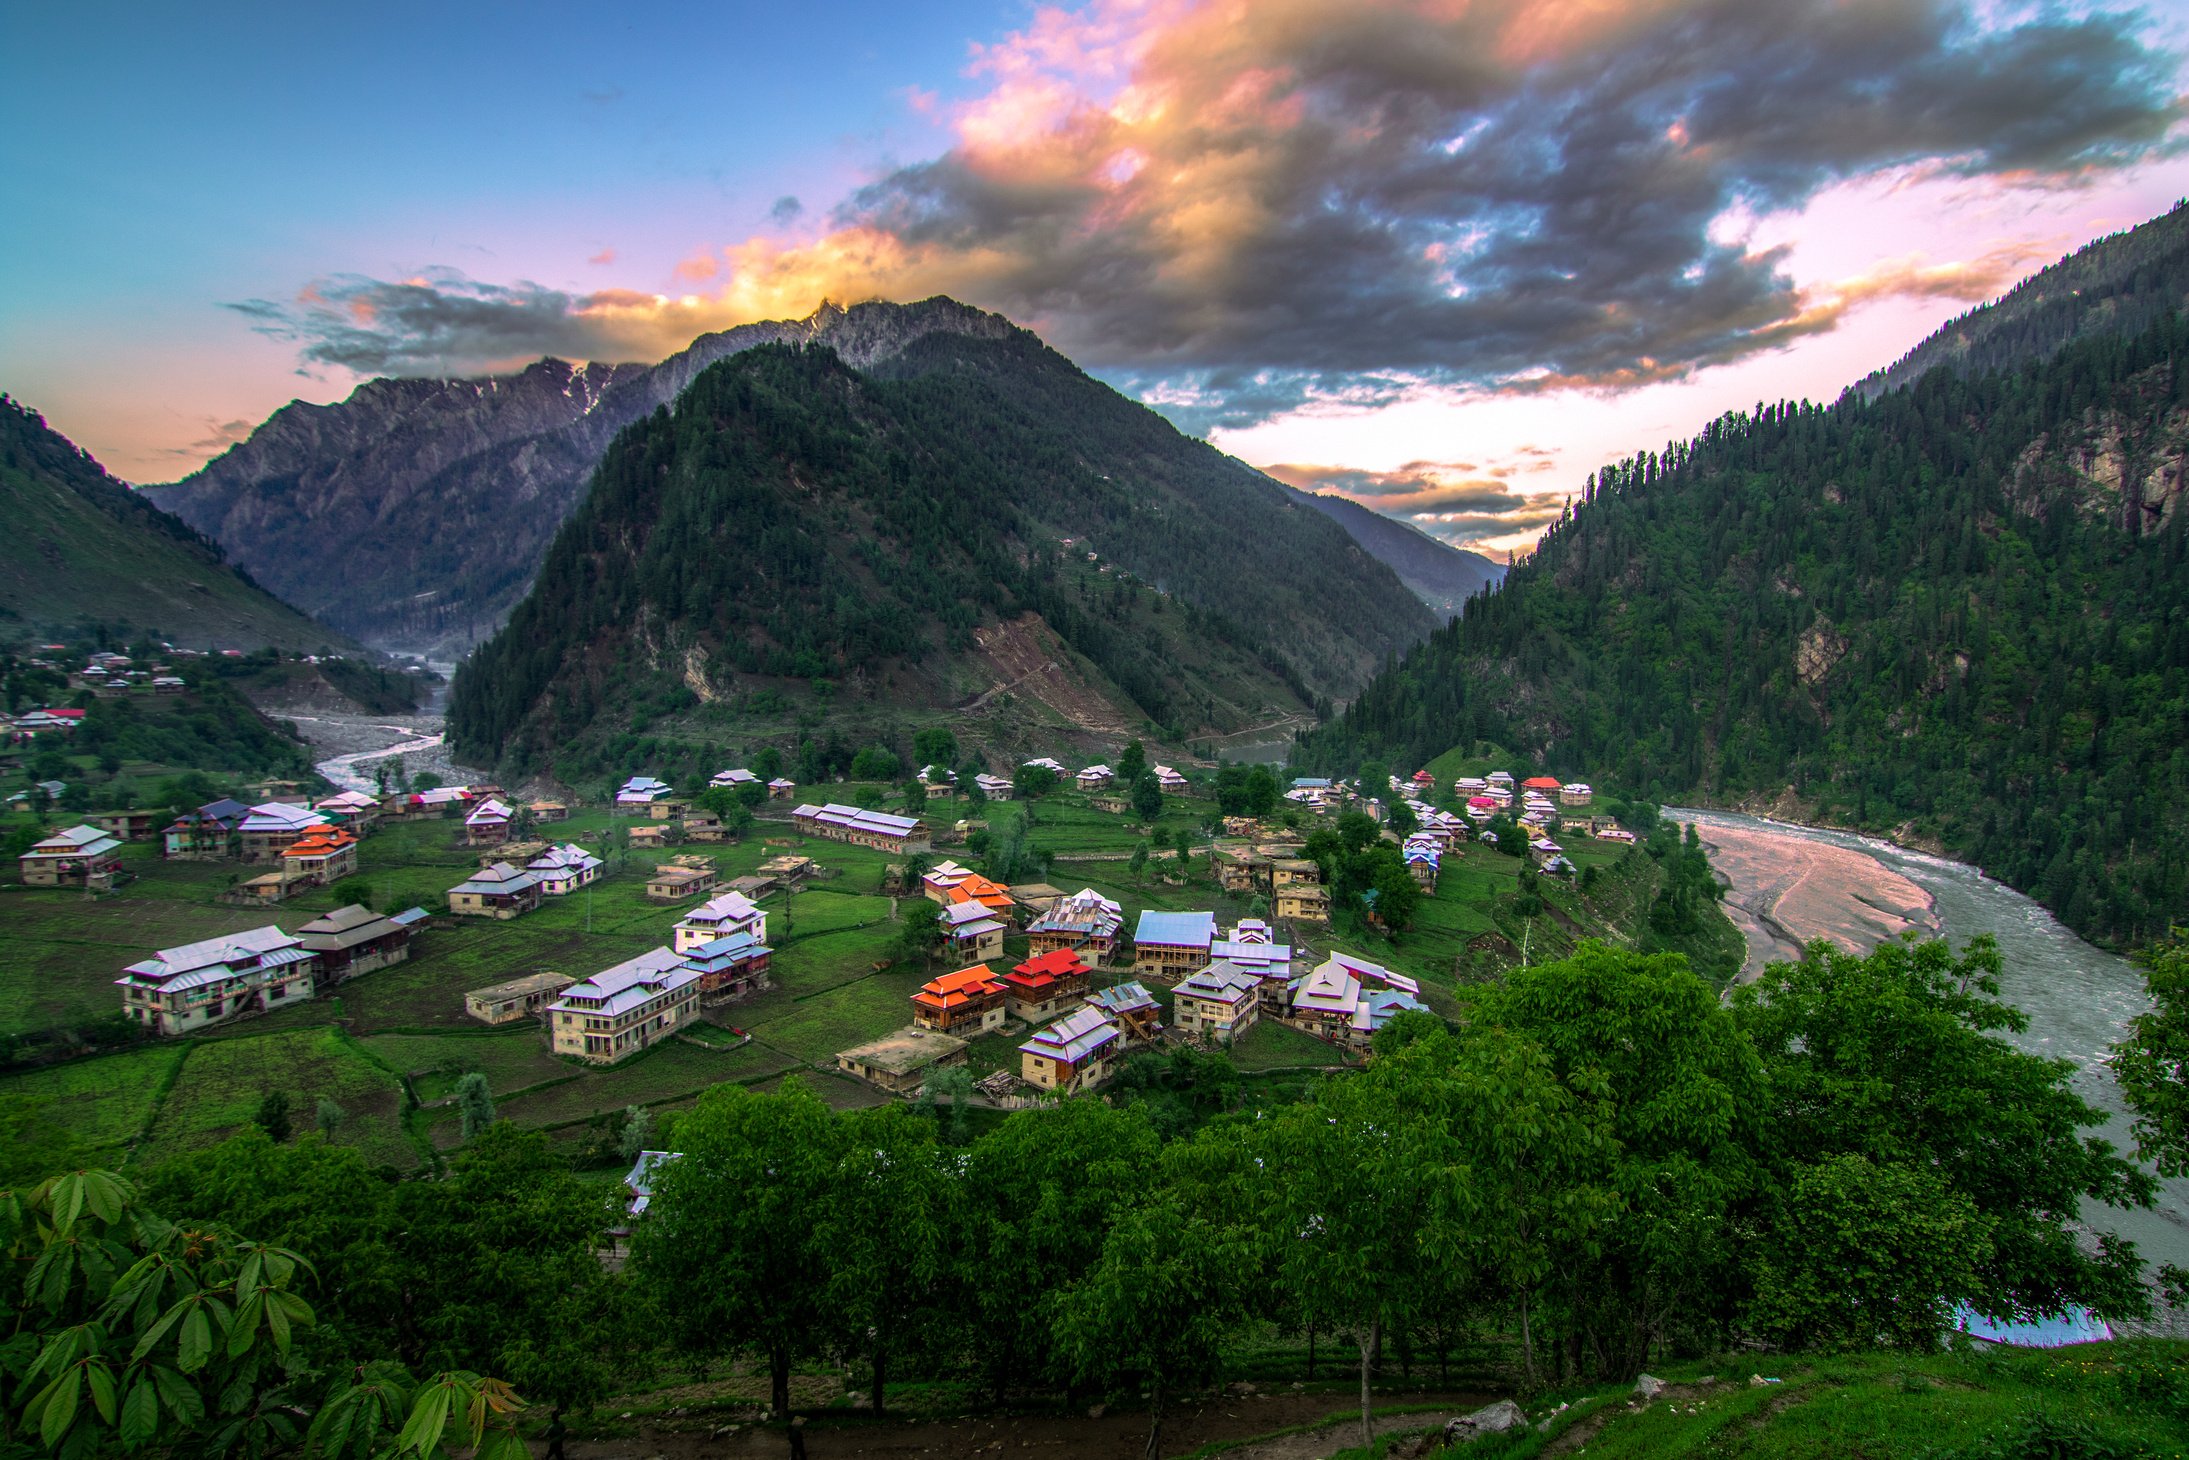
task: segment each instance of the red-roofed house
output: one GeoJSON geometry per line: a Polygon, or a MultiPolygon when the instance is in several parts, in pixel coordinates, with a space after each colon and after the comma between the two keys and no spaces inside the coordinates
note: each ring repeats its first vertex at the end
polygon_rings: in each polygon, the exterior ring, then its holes
{"type": "Polygon", "coordinates": [[[930,980],[911,997],[915,1025],[963,1039],[1003,1027],[1007,1017],[1007,990],[986,964],[978,964],[930,980]]]}
{"type": "Polygon", "coordinates": [[[1031,1024],[1038,1024],[1081,1003],[1092,971],[1076,950],[1060,949],[1036,956],[1015,966],[1002,980],[1009,992],[1011,1013],[1031,1024]]]}

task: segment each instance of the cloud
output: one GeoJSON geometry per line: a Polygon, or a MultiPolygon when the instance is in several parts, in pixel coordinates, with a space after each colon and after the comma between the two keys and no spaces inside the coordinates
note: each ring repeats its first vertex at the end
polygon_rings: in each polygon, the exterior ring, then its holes
{"type": "Polygon", "coordinates": [[[256,428],[257,422],[239,419],[222,422],[212,417],[204,417],[203,422],[205,435],[183,446],[152,448],[157,455],[188,459],[194,464],[215,456],[248,438],[256,428]]]}
{"type": "Polygon", "coordinates": [[[787,226],[802,216],[805,210],[802,201],[794,195],[785,195],[778,198],[771,207],[769,213],[770,219],[779,226],[787,226]]]}
{"type": "Polygon", "coordinates": [[[607,247],[588,257],[588,264],[603,266],[613,264],[617,258],[617,251],[612,247],[607,247]]]}
{"type": "MultiPolygon", "coordinates": [[[[806,238],[759,236],[724,246],[727,280],[707,299],[612,306],[544,290],[455,282],[446,299],[384,301],[371,324],[292,307],[255,316],[301,341],[307,358],[386,359],[434,374],[534,336],[603,359],[643,338],[676,348],[669,320],[713,326],[807,313],[818,300],[951,294],[1008,314],[1195,430],[1244,425],[1292,410],[1385,403],[1434,386],[1506,391],[1632,388],[1790,344],[1883,297],[1982,298],[2023,260],[1906,261],[1833,286],[1805,288],[1789,275],[1787,247],[1752,248],[1731,223],[1798,210],[1832,184],[1901,171],[1970,177],[1989,187],[2070,187],[2166,151],[2182,108],[2171,89],[2176,59],[2155,48],[2139,15],[2046,8],[2010,14],[1972,0],[1294,0],[1095,0],[1079,10],[1040,9],[1030,26],[973,57],[986,91],[951,114],[956,142],[941,156],[887,172],[839,203],[806,238]]],[[[401,287],[348,280],[352,293],[401,287]]]]}
{"type": "Polygon", "coordinates": [[[1496,477],[1503,469],[1493,467],[1490,479],[1469,475],[1479,469],[1472,464],[1414,461],[1387,472],[1348,467],[1282,463],[1262,468],[1267,474],[1302,490],[1343,496],[1386,515],[1409,521],[1436,535],[1470,547],[1489,538],[1536,531],[1559,518],[1564,506],[1564,497],[1514,492],[1496,477]]]}

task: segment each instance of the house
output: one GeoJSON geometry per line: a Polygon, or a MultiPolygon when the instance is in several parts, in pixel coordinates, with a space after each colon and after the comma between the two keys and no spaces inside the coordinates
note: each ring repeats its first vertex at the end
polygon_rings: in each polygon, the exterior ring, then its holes
{"type": "MultiPolygon", "coordinates": [[[[923,778],[922,783],[927,799],[931,801],[950,798],[957,795],[957,787],[954,779],[944,780],[932,780],[923,778]]],[[[948,771],[941,774],[948,776],[948,771]]]]}
{"type": "Polygon", "coordinates": [[[1593,789],[1588,783],[1575,782],[1562,784],[1559,789],[1558,796],[1560,804],[1568,806],[1586,806],[1591,804],[1593,799],[1593,789]]]}
{"type": "Polygon", "coordinates": [[[715,844],[730,842],[733,835],[729,827],[711,812],[692,811],[686,813],[681,822],[684,839],[689,842],[715,844]]]}
{"type": "Polygon", "coordinates": [[[415,925],[376,913],[358,904],[346,905],[300,926],[296,935],[300,945],[318,956],[320,981],[325,985],[407,960],[415,925]]]}
{"type": "Polygon", "coordinates": [[[1037,882],[1014,884],[1008,889],[1012,901],[1019,910],[1032,917],[1038,918],[1046,913],[1065,896],[1064,890],[1051,884],[1037,882]]]}
{"type": "Polygon", "coordinates": [[[303,891],[305,884],[293,882],[277,870],[243,880],[216,895],[215,900],[224,904],[251,907],[265,907],[278,905],[294,892],[303,891]]]}
{"type": "Polygon", "coordinates": [[[235,831],[250,810],[242,803],[226,797],[205,804],[195,812],[182,815],[162,832],[162,855],[167,858],[182,860],[221,860],[236,855],[239,850],[235,831]]]}
{"type": "Polygon", "coordinates": [[[497,798],[490,797],[482,801],[468,813],[465,819],[465,846],[498,846],[509,838],[513,812],[510,806],[497,798]]]}
{"type": "Polygon", "coordinates": [[[770,799],[790,799],[795,793],[797,788],[796,783],[786,778],[778,777],[766,783],[770,799]]]}
{"type": "Polygon", "coordinates": [[[633,776],[615,793],[614,802],[618,811],[647,806],[670,795],[672,789],[667,783],[648,776],[633,776]]]}
{"type": "Polygon", "coordinates": [[[1485,793],[1469,797],[1465,804],[1464,814],[1471,820],[1478,823],[1486,822],[1494,818],[1500,808],[1497,801],[1485,793]]]}
{"type": "Polygon", "coordinates": [[[1178,983],[1173,990],[1173,1025],[1182,1033],[1203,1035],[1226,1045],[1254,1024],[1262,1003],[1262,980],[1259,974],[1223,960],[1213,961],[1178,983]]]}
{"type": "Polygon", "coordinates": [[[358,838],[348,831],[329,825],[311,828],[281,853],[281,874],[285,879],[306,886],[327,885],[358,870],[358,838]]]}
{"type": "Polygon", "coordinates": [[[1272,898],[1273,916],[1283,921],[1327,924],[1329,920],[1329,899],[1327,890],[1319,885],[1295,884],[1278,891],[1272,898]]]}
{"type": "Polygon", "coordinates": [[[1433,774],[1425,769],[1415,771],[1411,779],[1412,786],[1419,792],[1425,792],[1434,787],[1435,781],[1433,774]]]}
{"type": "Polygon", "coordinates": [[[1320,864],[1310,859],[1270,857],[1263,865],[1267,880],[1264,890],[1271,895],[1295,885],[1319,885],[1323,879],[1320,864]]]}
{"type": "Polygon", "coordinates": [[[1039,757],[1023,763],[1024,768],[1037,768],[1047,770],[1061,778],[1072,774],[1067,767],[1052,757],[1039,757]]]}
{"type": "Polygon", "coordinates": [[[749,931],[740,930],[682,951],[685,965],[700,974],[700,992],[703,1004],[726,1003],[772,987],[769,970],[771,950],[749,931]]]}
{"type": "Polygon", "coordinates": [[[1022,1078],[1035,1087],[1068,1094],[1090,1089],[1107,1078],[1124,1048],[1122,1032],[1099,1009],[1085,1005],[1035,1032],[1019,1049],[1022,1057],[1022,1078]]]}
{"type": "Polygon", "coordinates": [[[163,813],[147,810],[121,810],[91,814],[86,818],[87,823],[122,841],[143,841],[153,839],[163,813]]]}
{"type": "Polygon", "coordinates": [[[766,939],[767,914],[742,894],[734,891],[719,894],[688,913],[675,925],[672,946],[679,952],[685,952],[735,934],[744,934],[757,941],[766,939]]]}
{"type": "Polygon", "coordinates": [[[380,818],[380,801],[375,796],[357,791],[345,791],[318,800],[313,809],[334,823],[359,834],[368,830],[380,818]]]}
{"type": "Polygon", "coordinates": [[[835,1058],[838,1069],[893,1094],[909,1096],[915,1093],[933,1071],[967,1064],[967,1041],[914,1024],[873,1042],[837,1053],[835,1058]]]}
{"type": "Polygon", "coordinates": [[[1207,965],[1215,927],[1214,912],[1161,912],[1149,910],[1141,913],[1134,937],[1134,973],[1139,976],[1163,976],[1175,978],[1207,965]]]}
{"type": "Polygon", "coordinates": [[[666,849],[670,842],[671,828],[665,824],[632,826],[628,833],[628,845],[634,849],[666,849]]]}
{"type": "Polygon", "coordinates": [[[1077,773],[1075,780],[1078,789],[1084,792],[1096,792],[1106,789],[1114,779],[1114,772],[1106,765],[1098,764],[1085,768],[1077,773]]]}
{"type": "Polygon", "coordinates": [[[571,985],[546,1009],[555,1053],[571,1055],[594,1064],[614,1064],[670,1034],[698,1014],[700,976],[668,948],[656,948],[571,985]]]}
{"type": "Polygon", "coordinates": [[[1212,859],[1220,887],[1227,892],[1247,895],[1266,883],[1268,874],[1267,861],[1258,851],[1250,848],[1219,848],[1212,859]]]}
{"type": "Polygon", "coordinates": [[[1001,980],[1010,996],[1010,1013],[1029,1024],[1038,1024],[1081,1003],[1092,971],[1076,950],[1061,949],[1035,956],[1014,966],[1001,980]]]}
{"type": "Polygon", "coordinates": [[[655,1182],[662,1168],[669,1163],[681,1158],[681,1153],[651,1150],[641,1150],[638,1154],[634,1165],[624,1178],[624,1184],[627,1195],[626,1215],[635,1218],[644,1215],[649,1208],[655,1182]]]}
{"type": "Polygon", "coordinates": [[[326,817],[306,807],[274,800],[249,807],[237,828],[242,860],[249,863],[276,863],[284,851],[312,828],[330,825],[326,817]]]}
{"type": "Polygon", "coordinates": [[[938,920],[943,928],[946,942],[955,958],[965,961],[981,961],[1002,956],[1006,924],[978,902],[949,903],[942,908],[938,920]]]}
{"type": "Polygon", "coordinates": [[[1559,843],[1547,837],[1533,839],[1529,844],[1529,850],[1540,860],[1544,861],[1562,856],[1563,848],[1559,843]]]}
{"type": "Polygon", "coordinates": [[[1425,890],[1433,890],[1440,871],[1443,844],[1435,835],[1424,833],[1417,833],[1405,839],[1401,849],[1402,859],[1413,878],[1425,890]]]}
{"type": "Polygon", "coordinates": [[[1427,1009],[1419,1000],[1419,983],[1370,961],[1347,954],[1334,954],[1317,968],[1295,980],[1290,1003],[1290,1021],[1330,1040],[1364,1046],[1398,1012],[1427,1009]]]}
{"type": "Polygon", "coordinates": [[[1150,768],[1162,791],[1167,794],[1182,794],[1188,790],[1188,780],[1182,773],[1167,765],[1155,765],[1150,768]]]}
{"type": "Polygon", "coordinates": [[[564,803],[552,800],[537,800],[528,804],[526,809],[531,815],[536,823],[549,823],[569,819],[571,809],[564,803]]]}
{"type": "Polygon", "coordinates": [[[488,916],[505,920],[514,918],[539,906],[543,893],[542,880],[537,874],[519,869],[504,861],[496,861],[448,891],[449,910],[453,914],[463,916],[488,916]]]}
{"type": "Polygon", "coordinates": [[[563,843],[550,848],[527,862],[526,869],[538,877],[542,896],[562,896],[598,881],[604,867],[604,861],[573,843],[563,843]]]}
{"type": "Polygon", "coordinates": [[[467,1015],[490,1025],[508,1024],[539,1014],[577,980],[568,975],[552,972],[542,972],[469,992],[464,996],[467,1015]]]}
{"type": "Polygon", "coordinates": [[[746,786],[764,787],[759,777],[749,770],[741,768],[731,768],[719,772],[711,778],[709,784],[711,788],[729,788],[734,789],[746,786]]]}
{"type": "Polygon", "coordinates": [[[713,891],[718,883],[718,874],[711,864],[699,866],[669,864],[657,868],[647,881],[645,895],[650,901],[675,902],[713,891]]]}
{"type": "Polygon", "coordinates": [[[184,1033],[314,997],[317,956],[277,926],[269,925],[160,951],[155,956],[129,966],[117,984],[123,988],[123,1013],[161,1036],[184,1033]]]}
{"type": "Polygon", "coordinates": [[[975,775],[975,784],[986,799],[994,801],[1009,801],[1015,796],[1015,785],[1010,779],[983,772],[975,775]]]}
{"type": "Polygon", "coordinates": [[[1548,797],[1557,795],[1563,787],[1557,777],[1545,776],[1536,776],[1528,778],[1520,783],[1520,789],[1525,793],[1536,796],[1548,797]]]}
{"type": "Polygon", "coordinates": [[[1089,806],[1096,811],[1122,815],[1127,813],[1132,809],[1130,800],[1125,796],[1117,794],[1096,794],[1089,797],[1089,806]]]}
{"type": "Polygon", "coordinates": [[[792,812],[793,825],[804,834],[865,846],[898,855],[931,850],[931,834],[920,820],[833,803],[822,805],[802,804],[792,812]]]}
{"type": "Polygon", "coordinates": [[[950,900],[950,893],[959,883],[974,875],[972,870],[950,860],[945,860],[932,866],[921,876],[921,895],[940,905],[947,905],[950,900]]]}
{"type": "Polygon", "coordinates": [[[1124,924],[1121,905],[1087,887],[1078,892],[1059,899],[1027,927],[1031,952],[1037,955],[1065,948],[1077,950],[1086,961],[1098,966],[1110,961],[1124,924]]]}
{"type": "Polygon", "coordinates": [[[179,676],[166,675],[154,677],[151,682],[154,693],[163,695],[180,694],[186,689],[186,681],[179,676]]]}
{"type": "Polygon", "coordinates": [[[117,853],[122,843],[106,832],[88,824],[52,834],[35,844],[18,859],[21,877],[26,886],[60,887],[67,886],[91,887],[108,885],[122,866],[117,853]]]}
{"type": "Polygon", "coordinates": [[[1003,1027],[1008,1017],[1008,990],[985,963],[969,966],[930,980],[911,996],[914,1024],[919,1027],[967,1039],[1003,1027]]]}
{"type": "Polygon", "coordinates": [[[1638,841],[1634,833],[1616,825],[1608,829],[1595,833],[1596,839],[1620,844],[1633,845],[1638,841]]]}
{"type": "Polygon", "coordinates": [[[1151,1043],[1161,1036],[1160,1005],[1145,987],[1136,981],[1129,981],[1087,994],[1086,1005],[1098,1010],[1118,1028],[1125,1043],[1131,1045],[1151,1043]]]}
{"type": "Polygon", "coordinates": [[[691,809],[691,803],[683,798],[664,797],[652,801],[647,808],[650,821],[662,823],[680,823],[691,809]]]}
{"type": "Polygon", "coordinates": [[[1015,917],[1017,904],[1010,887],[975,873],[963,878],[949,890],[948,901],[953,904],[968,902],[978,903],[1009,926],[1015,917]]]}
{"type": "Polygon", "coordinates": [[[1254,975],[1260,983],[1262,1001],[1265,1005],[1282,1010],[1292,976],[1292,946],[1277,942],[1269,923],[1258,919],[1246,919],[1235,925],[1226,936],[1213,941],[1211,947],[1212,961],[1223,961],[1254,975]]]}

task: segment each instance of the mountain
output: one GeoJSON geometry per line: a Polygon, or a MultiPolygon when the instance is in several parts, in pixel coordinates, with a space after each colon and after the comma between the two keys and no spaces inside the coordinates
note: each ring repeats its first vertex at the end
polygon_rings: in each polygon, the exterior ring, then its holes
{"type": "Polygon", "coordinates": [[[1506,568],[1481,554],[1453,547],[1417,529],[1338,495],[1300,492],[1298,496],[1346,529],[1363,549],[1391,568],[1417,597],[1442,619],[1458,613],[1465,600],[1503,580],[1506,568]]]}
{"type": "Polygon", "coordinates": [[[93,458],[48,426],[40,415],[0,395],[0,570],[0,619],[39,632],[60,632],[88,620],[152,631],[183,647],[248,648],[270,645],[298,650],[351,646],[346,637],[298,612],[228,565],[217,545],[106,472],[93,458]]]}
{"type": "Polygon", "coordinates": [[[181,482],[151,489],[161,504],[226,547],[237,563],[287,599],[376,646],[455,656],[498,626],[525,591],[556,531],[577,505],[590,474],[616,433],[672,400],[709,364],[761,343],[825,342],[854,364],[868,364],[937,329],[977,335],[1012,328],[1006,321],[942,298],[911,305],[830,306],[803,320],[758,323],[708,335],[659,365],[575,365],[547,358],[511,375],[461,379],[376,379],[341,402],[323,406],[294,401],[267,419],[250,437],[181,482]]]}
{"type": "Polygon", "coordinates": [[[1851,389],[1868,399],[1908,384],[1933,369],[1946,367],[1964,374],[2011,368],[2050,357],[2073,340],[2091,335],[2137,335],[2189,302],[2189,204],[2178,204],[2172,211],[2137,227],[2096,241],[2036,274],[2000,298],[1948,322],[1891,367],[1871,374],[1851,389]]]}
{"type": "Polygon", "coordinates": [[[702,744],[716,737],[802,748],[803,780],[850,758],[847,732],[889,739],[892,720],[941,713],[993,746],[1040,726],[1121,735],[1152,725],[1174,741],[1291,727],[1362,683],[1375,664],[1424,635],[1435,621],[1392,572],[1288,491],[1093,380],[1023,329],[926,332],[861,369],[827,345],[754,347],[704,371],[674,404],[627,429],[604,456],[587,497],[550,548],[530,595],[461,669],[453,686],[448,725],[458,751],[516,774],[547,768],[566,779],[705,764],[702,744]]]}
{"type": "Polygon", "coordinates": [[[1342,767],[1371,752],[1411,765],[1478,738],[1527,747],[1554,770],[1604,777],[1667,799],[1745,806],[1887,833],[1970,861],[2044,903],[2080,934],[2126,944],[2158,936],[2189,909],[2189,594],[2189,322],[2171,315],[2131,337],[2057,317],[2064,348],[2007,372],[1928,371],[1907,388],[1721,418],[1685,446],[1628,460],[1591,477],[1585,499],[1502,584],[1368,686],[1339,720],[1306,737],[1297,758],[1309,768],[1342,767]]]}

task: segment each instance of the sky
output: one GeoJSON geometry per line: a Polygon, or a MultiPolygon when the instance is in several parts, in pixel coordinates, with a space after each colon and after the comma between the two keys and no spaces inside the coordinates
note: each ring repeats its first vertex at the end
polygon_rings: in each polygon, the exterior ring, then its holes
{"type": "Polygon", "coordinates": [[[2189,197],[2188,0],[2141,6],[1942,0],[1103,0],[1075,6],[858,0],[759,5],[200,5],[0,2],[0,386],[132,482],[185,476],[289,400],[335,401],[372,375],[478,375],[538,359],[658,360],[703,331],[841,302],[948,294],[1009,315],[1101,377],[1235,455],[1305,489],[1338,491],[1462,546],[1523,552],[1599,464],[1694,433],[1719,413],[1781,398],[1825,399],[2054,258],[2189,197]]]}

